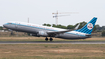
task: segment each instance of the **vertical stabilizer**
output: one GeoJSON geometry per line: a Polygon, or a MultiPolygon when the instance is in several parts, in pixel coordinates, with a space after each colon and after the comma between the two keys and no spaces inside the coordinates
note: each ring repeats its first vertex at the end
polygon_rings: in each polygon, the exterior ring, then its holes
{"type": "Polygon", "coordinates": [[[86,24],[83,28],[76,30],[76,31],[88,34],[92,34],[90,33],[92,32],[94,27],[97,20],[97,18],[95,16],[91,21],[86,24]]]}

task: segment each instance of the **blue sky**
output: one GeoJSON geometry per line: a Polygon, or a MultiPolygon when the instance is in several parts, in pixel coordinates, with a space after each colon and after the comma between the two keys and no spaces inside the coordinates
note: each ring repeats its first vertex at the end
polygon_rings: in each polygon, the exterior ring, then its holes
{"type": "MultiPolygon", "coordinates": [[[[98,19],[96,24],[99,24],[101,26],[105,26],[105,0],[0,0],[0,25],[2,25],[7,22],[10,21],[14,21],[27,22],[28,17],[29,17],[30,23],[40,24],[41,25],[45,23],[54,24],[55,24],[55,18],[52,17],[55,16],[51,14],[54,12],[57,12],[58,10],[58,13],[65,12],[79,12],[76,14],[70,14],[70,16],[66,16],[60,17],[58,19],[58,24],[61,24],[66,26],[67,25],[71,24],[73,25],[80,22],[84,21],[88,22],[89,21],[94,17],[97,17],[98,19]]],[[[58,14],[61,15],[66,15],[64,14],[58,14]]]]}

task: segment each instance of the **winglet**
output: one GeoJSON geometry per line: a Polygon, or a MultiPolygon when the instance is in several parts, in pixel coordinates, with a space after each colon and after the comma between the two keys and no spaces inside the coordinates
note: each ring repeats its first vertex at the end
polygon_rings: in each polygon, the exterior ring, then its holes
{"type": "Polygon", "coordinates": [[[80,24],[80,23],[73,29],[77,30],[79,28],[80,24]]]}

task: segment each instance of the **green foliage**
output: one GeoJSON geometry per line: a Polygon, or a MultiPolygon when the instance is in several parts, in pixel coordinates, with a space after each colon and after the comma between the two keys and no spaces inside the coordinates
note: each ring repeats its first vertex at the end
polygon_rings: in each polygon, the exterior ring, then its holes
{"type": "Polygon", "coordinates": [[[101,27],[97,24],[96,26],[95,24],[96,28],[97,28],[101,27]]]}
{"type": "Polygon", "coordinates": [[[69,25],[68,24],[67,29],[73,29],[75,27],[73,25],[69,25]]]}
{"type": "Polygon", "coordinates": [[[93,32],[96,31],[97,27],[96,29],[96,25],[95,27],[94,25],[93,32]]]}
{"type": "Polygon", "coordinates": [[[102,36],[105,36],[105,31],[102,31],[102,36]]]}
{"type": "Polygon", "coordinates": [[[57,27],[54,23],[52,26],[53,27],[57,27]]]}
{"type": "Polygon", "coordinates": [[[67,27],[62,25],[57,25],[57,28],[60,28],[67,29],[67,27]]]}
{"type": "Polygon", "coordinates": [[[95,25],[96,27],[96,31],[101,32],[105,30],[105,26],[100,27],[99,25],[95,25]]]}
{"type": "Polygon", "coordinates": [[[49,24],[47,24],[47,26],[52,26],[49,24]]]}
{"type": "Polygon", "coordinates": [[[80,22],[80,24],[79,29],[86,25],[88,23],[86,22],[82,21],[84,22],[80,22]]]}
{"type": "Polygon", "coordinates": [[[3,28],[4,27],[0,26],[0,30],[3,30],[3,28]]]}
{"type": "Polygon", "coordinates": [[[44,23],[43,26],[50,26],[52,25],[48,24],[44,23]]]}
{"type": "Polygon", "coordinates": [[[43,25],[43,26],[47,26],[45,22],[43,25]]]}
{"type": "Polygon", "coordinates": [[[62,25],[56,25],[54,23],[52,27],[60,28],[67,29],[67,27],[62,25]]]}

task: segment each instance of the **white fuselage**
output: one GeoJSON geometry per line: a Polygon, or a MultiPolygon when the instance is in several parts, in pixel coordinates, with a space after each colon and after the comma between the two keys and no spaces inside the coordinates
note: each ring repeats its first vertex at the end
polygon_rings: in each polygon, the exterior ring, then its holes
{"type": "MultiPolygon", "coordinates": [[[[35,34],[40,31],[49,32],[54,32],[65,31],[68,29],[63,29],[51,27],[39,25],[30,23],[18,22],[9,22],[3,25],[3,26],[10,29],[17,31],[26,32],[35,34]]],[[[79,39],[84,38],[82,39],[87,38],[86,33],[84,33],[78,32],[74,30],[74,31],[65,32],[65,33],[58,34],[55,36],[53,36],[59,38],[72,39],[79,39]]]]}

